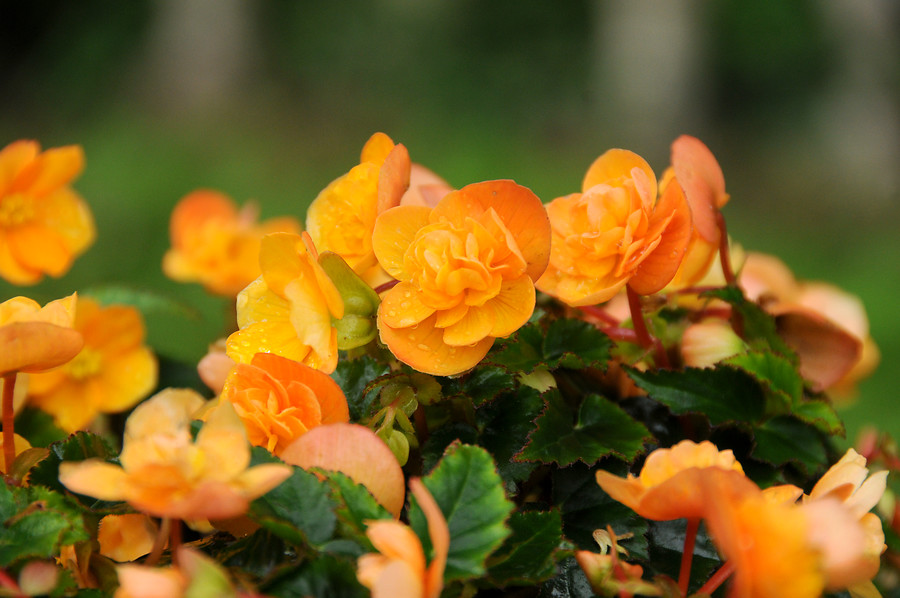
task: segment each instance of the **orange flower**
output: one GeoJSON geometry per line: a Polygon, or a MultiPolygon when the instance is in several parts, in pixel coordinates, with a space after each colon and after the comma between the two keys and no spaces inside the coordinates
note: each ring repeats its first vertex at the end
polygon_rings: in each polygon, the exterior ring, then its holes
{"type": "Polygon", "coordinates": [[[132,513],[121,515],[107,515],[100,520],[97,539],[100,546],[100,554],[119,562],[130,562],[151,552],[158,531],[155,523],[147,515],[138,513],[132,513]]]}
{"type": "Polygon", "coordinates": [[[486,355],[496,337],[506,337],[523,325],[532,314],[535,302],[534,280],[544,271],[549,255],[550,232],[546,214],[538,198],[529,190],[510,181],[501,180],[473,184],[448,194],[433,209],[425,206],[400,206],[384,212],[376,223],[373,239],[375,253],[384,269],[400,282],[384,294],[378,312],[378,327],[381,339],[399,360],[422,372],[444,376],[457,374],[472,368],[486,355]]]}
{"type": "Polygon", "coordinates": [[[16,297],[0,303],[0,375],[12,372],[40,372],[60,365],[72,359],[81,350],[83,343],[82,334],[72,329],[77,296],[74,294],[68,297],[50,302],[43,307],[27,297],[16,297]]]}
{"type": "Polygon", "coordinates": [[[344,303],[335,285],[317,262],[316,250],[309,237],[286,233],[273,233],[263,238],[259,257],[262,275],[241,292],[237,298],[237,319],[240,329],[229,337],[226,344],[227,355],[239,363],[250,363],[255,353],[274,353],[328,373],[334,371],[337,363],[337,332],[332,323],[332,319],[340,319],[344,314],[344,303]]]}
{"type": "Polygon", "coordinates": [[[177,550],[176,566],[161,568],[130,564],[116,566],[119,584],[113,598],[180,598],[194,596],[214,596],[222,598],[236,598],[246,594],[237,591],[224,570],[219,564],[198,550],[181,545],[177,550]]]}
{"type": "Polygon", "coordinates": [[[624,479],[602,470],[596,473],[597,482],[606,493],[615,500],[624,504],[646,519],[665,520],[702,517],[705,511],[706,499],[698,490],[704,479],[711,478],[734,487],[734,493],[748,488],[757,489],[754,483],[744,476],[740,463],[736,461],[731,450],[720,451],[709,440],[697,444],[687,439],[668,449],[657,449],[648,456],[638,477],[630,474],[624,479]]]}
{"type": "Polygon", "coordinates": [[[83,335],[84,346],[78,355],[64,366],[30,377],[28,389],[30,400],[37,407],[54,416],[55,423],[68,433],[85,427],[100,413],[120,412],[129,409],[153,390],[157,382],[157,361],[151,350],[144,345],[145,330],[140,312],[135,307],[120,305],[102,307],[92,299],[82,298],[78,303],[73,327],[83,335]]]}
{"type": "Polygon", "coordinates": [[[420,540],[410,528],[403,524],[392,520],[369,521],[366,533],[373,546],[382,554],[366,554],[358,559],[357,577],[361,584],[372,590],[372,598],[438,598],[443,586],[443,576],[450,543],[449,530],[443,514],[434,499],[419,479],[415,478],[408,484],[426,518],[433,552],[432,562],[426,567],[425,555],[420,540]]]}
{"type": "Polygon", "coordinates": [[[744,342],[734,331],[729,322],[716,318],[708,318],[703,321],[691,324],[685,330],[681,339],[680,348],[684,364],[690,367],[711,367],[722,360],[740,353],[746,350],[747,346],[744,342]]]}
{"type": "Polygon", "coordinates": [[[226,381],[220,400],[230,402],[245,425],[250,443],[264,448],[276,455],[281,455],[288,445],[312,428],[323,424],[349,421],[348,405],[342,390],[328,375],[294,361],[273,354],[257,353],[249,364],[239,364],[234,368],[226,381]]]}
{"type": "Polygon", "coordinates": [[[22,140],[13,143],[0,150],[0,276],[15,284],[34,284],[41,280],[44,274],[59,278],[70,269],[75,258],[86,250],[95,239],[95,228],[92,216],[85,202],[69,185],[82,172],[84,161],[83,150],[77,146],[68,146],[41,151],[38,142],[22,140]]]}
{"type": "Polygon", "coordinates": [[[686,254],[672,282],[673,285],[682,286],[696,285],[703,279],[718,254],[722,233],[717,220],[717,213],[730,199],[725,190],[724,175],[715,157],[705,144],[693,136],[681,135],[671,146],[671,168],[664,173],[661,188],[665,189],[670,181],[676,180],[682,188],[690,208],[693,228],[686,254]]]}
{"type": "Polygon", "coordinates": [[[210,417],[193,441],[190,427],[192,416],[205,403],[198,393],[185,389],[166,389],[138,406],[127,420],[119,466],[96,459],[77,462],[65,462],[60,465],[60,481],[72,491],[108,501],[124,500],[138,510],[154,516],[187,519],[216,519],[232,517],[245,512],[251,500],[269,491],[290,475],[291,467],[279,464],[266,464],[249,468],[250,452],[243,423],[228,403],[221,405],[210,417]]]}
{"type": "Polygon", "coordinates": [[[572,306],[591,305],[607,301],[628,284],[639,295],[653,294],[664,288],[672,279],[681,262],[691,235],[691,213],[680,185],[675,182],[668,183],[657,202],[657,180],[651,168],[641,157],[627,150],[614,149],[606,152],[591,165],[583,182],[582,191],[555,199],[547,207],[553,233],[550,263],[537,285],[539,289],[572,306]]]}
{"type": "Polygon", "coordinates": [[[410,174],[409,154],[403,144],[396,144],[385,133],[375,133],[366,143],[361,153],[360,164],[328,185],[308,207],[306,225],[315,245],[322,251],[331,251],[341,256],[360,277],[373,287],[387,280],[376,260],[372,245],[372,236],[377,216],[388,209],[398,205],[409,184],[410,174]]]}
{"type": "Polygon", "coordinates": [[[257,224],[258,209],[254,203],[248,203],[239,211],[233,201],[226,195],[217,191],[203,189],[192,192],[180,200],[173,211],[170,223],[170,235],[172,247],[163,258],[163,270],[168,277],[181,282],[199,282],[211,293],[233,297],[260,275],[259,252],[261,238],[266,234],[274,232],[300,233],[300,224],[290,217],[273,219],[257,224]]]}

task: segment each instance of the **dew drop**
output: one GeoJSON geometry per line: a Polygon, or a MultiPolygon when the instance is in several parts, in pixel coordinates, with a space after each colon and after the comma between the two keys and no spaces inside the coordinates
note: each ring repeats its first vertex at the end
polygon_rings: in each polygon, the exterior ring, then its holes
{"type": "Polygon", "coordinates": [[[430,349],[430,347],[429,346],[422,343],[417,344],[417,348],[423,351],[426,351],[430,349]]]}
{"type": "Polygon", "coordinates": [[[411,305],[409,301],[402,301],[400,304],[401,309],[408,309],[410,306],[411,305]]]}
{"type": "Polygon", "coordinates": [[[408,340],[411,341],[415,341],[416,339],[415,335],[413,334],[409,334],[408,336],[408,340]]]}
{"type": "Polygon", "coordinates": [[[389,310],[388,312],[388,316],[392,317],[396,317],[397,313],[395,310],[389,310]]]}

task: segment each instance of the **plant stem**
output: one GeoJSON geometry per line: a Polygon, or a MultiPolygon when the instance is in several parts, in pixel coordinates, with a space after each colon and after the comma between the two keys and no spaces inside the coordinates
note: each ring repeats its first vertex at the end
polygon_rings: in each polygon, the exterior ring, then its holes
{"type": "Polygon", "coordinates": [[[721,265],[724,277],[727,285],[732,286],[736,286],[736,278],[733,270],[731,266],[730,257],[729,241],[724,216],[720,211],[716,211],[716,217],[717,223],[720,233],[720,243],[719,252],[721,265]]]}
{"type": "Polygon", "coordinates": [[[158,563],[169,538],[171,525],[171,518],[165,517],[160,521],[160,526],[150,553],[143,563],[147,566],[154,566],[158,563]]]}
{"type": "Polygon", "coordinates": [[[710,595],[735,572],[735,567],[732,561],[726,561],[709,579],[697,592],[699,594],[703,594],[710,595]]]}
{"type": "Polygon", "coordinates": [[[669,368],[669,362],[664,348],[659,340],[652,337],[650,334],[645,321],[639,296],[630,286],[626,285],[626,292],[634,330],[637,336],[638,343],[645,349],[655,349],[656,365],[662,368],[669,368]]]}
{"type": "Polygon", "coordinates": [[[14,371],[3,374],[2,409],[2,424],[3,454],[5,463],[4,471],[8,474],[15,459],[14,420],[15,415],[13,401],[17,372],[14,371]]]}
{"type": "Polygon", "coordinates": [[[700,518],[687,518],[687,524],[678,583],[681,596],[687,596],[691,568],[697,533],[699,528],[700,518]]]}
{"type": "Polygon", "coordinates": [[[596,318],[612,326],[618,326],[620,322],[605,310],[596,306],[581,306],[577,309],[588,315],[596,318]]]}

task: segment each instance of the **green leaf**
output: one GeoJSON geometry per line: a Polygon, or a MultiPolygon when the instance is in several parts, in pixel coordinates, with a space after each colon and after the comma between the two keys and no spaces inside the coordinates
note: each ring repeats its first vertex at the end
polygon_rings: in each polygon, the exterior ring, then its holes
{"type": "Polygon", "coordinates": [[[378,362],[370,356],[362,356],[351,360],[341,358],[331,376],[339,385],[347,398],[351,421],[357,422],[366,418],[369,414],[369,409],[378,394],[375,382],[377,378],[389,372],[389,366],[378,362]]]}
{"type": "Polygon", "coordinates": [[[51,415],[43,411],[26,405],[15,417],[15,432],[29,440],[32,446],[45,447],[52,443],[65,439],[68,435],[65,431],[56,426],[51,415]]]}
{"type": "Polygon", "coordinates": [[[594,598],[595,594],[591,588],[584,573],[573,557],[569,557],[558,564],[556,576],[542,584],[537,598],[594,598]]]}
{"type": "Polygon", "coordinates": [[[535,463],[520,461],[513,458],[521,451],[528,441],[529,436],[535,428],[535,422],[544,407],[544,402],[539,392],[532,388],[523,386],[511,391],[501,394],[493,401],[476,410],[476,417],[479,427],[478,443],[491,453],[498,466],[498,471],[501,477],[507,484],[507,490],[512,494],[515,488],[514,483],[524,481],[536,467],[535,463]]]}
{"type": "Polygon", "coordinates": [[[370,544],[365,535],[366,527],[366,521],[380,519],[392,519],[392,515],[382,506],[375,499],[365,486],[358,484],[341,472],[322,472],[326,477],[326,481],[332,490],[333,496],[338,505],[335,511],[343,536],[347,536],[371,550],[370,544]]]}
{"type": "MultiPolygon", "coordinates": [[[[293,474],[280,485],[251,503],[249,513],[250,517],[275,535],[298,546],[307,543],[314,545],[322,545],[332,537],[336,528],[337,518],[334,511],[336,506],[331,497],[328,486],[320,481],[317,476],[298,467],[294,467],[293,474]]],[[[282,462],[260,447],[253,447],[251,464],[272,463],[282,462]]]]}
{"type": "Polygon", "coordinates": [[[370,598],[370,592],[357,581],[355,563],[328,555],[323,555],[316,559],[297,565],[284,566],[284,571],[272,581],[260,588],[263,593],[281,598],[370,598]]]}
{"type": "Polygon", "coordinates": [[[423,463],[422,470],[426,473],[431,472],[438,464],[449,446],[456,441],[466,444],[478,444],[479,437],[478,430],[471,425],[461,422],[455,422],[436,428],[429,436],[421,450],[423,463]]]}
{"type": "MultiPolygon", "coordinates": [[[[610,525],[617,536],[621,536],[631,533],[633,537],[620,540],[619,545],[626,549],[631,557],[646,560],[648,556],[648,543],[645,535],[648,529],[648,521],[640,517],[629,508],[608,496],[596,482],[596,472],[599,467],[587,467],[579,462],[568,467],[554,471],[552,477],[552,503],[562,510],[564,535],[581,549],[597,552],[598,546],[593,537],[594,530],[604,530],[610,525]]],[[[624,464],[620,463],[603,468],[622,476],[627,472],[624,464]]]]}
{"type": "Polygon", "coordinates": [[[515,386],[515,377],[502,368],[493,366],[479,366],[468,373],[458,377],[444,377],[440,379],[445,399],[461,396],[469,398],[476,408],[493,399],[499,394],[515,386]]]}
{"type": "Polygon", "coordinates": [[[529,323],[519,329],[513,336],[495,343],[494,347],[484,360],[484,362],[501,366],[511,373],[528,373],[543,362],[543,333],[540,327],[535,323],[529,323]]]}
{"type": "Polygon", "coordinates": [[[755,458],[778,466],[791,462],[797,463],[808,476],[827,466],[827,453],[820,433],[813,427],[792,417],[785,416],[771,419],[755,430],[756,445],[751,455],[755,458]]]}
{"type": "Polygon", "coordinates": [[[687,368],[683,370],[654,370],[643,372],[629,367],[627,371],[629,375],[641,389],[645,390],[651,398],[666,405],[676,414],[697,413],[705,415],[714,426],[729,422],[756,422],[764,416],[765,396],[758,382],[749,373],[727,366],[718,365],[713,369],[687,368]]]}
{"type": "Polygon", "coordinates": [[[488,560],[488,576],[492,582],[498,586],[533,584],[549,578],[555,574],[555,562],[553,556],[562,541],[562,520],[559,510],[545,511],[514,512],[508,522],[512,532],[505,542],[488,560]]]}
{"type": "MultiPolygon", "coordinates": [[[[648,535],[650,554],[650,565],[653,572],[677,579],[679,575],[687,524],[685,518],[669,521],[650,521],[648,535]]],[[[700,525],[696,536],[691,571],[691,589],[696,591],[722,563],[715,546],[705,529],[705,525],[700,525]]]]}
{"type": "MultiPolygon", "coordinates": [[[[486,570],[485,561],[510,533],[505,523],[514,505],[506,498],[499,475],[489,453],[477,446],[456,444],[451,446],[433,471],[423,479],[423,483],[432,495],[446,518],[450,534],[450,545],[444,577],[446,581],[468,579],[483,576],[486,570]]],[[[431,547],[424,513],[413,498],[409,512],[410,524],[425,546],[431,547]]]]}
{"type": "Polygon", "coordinates": [[[630,461],[642,450],[644,443],[652,437],[643,424],[635,420],[616,404],[598,395],[587,395],[576,412],[556,390],[546,393],[547,407],[535,423],[537,427],[531,435],[529,442],[519,454],[517,459],[554,463],[564,466],[579,460],[589,465],[610,453],[630,461]]]}
{"type": "Polygon", "coordinates": [[[796,364],[797,360],[796,353],[778,336],[774,317],[766,312],[757,304],[749,301],[745,298],[741,289],[737,287],[724,287],[705,292],[702,296],[718,298],[730,304],[735,312],[739,316],[743,332],[742,337],[752,348],[760,350],[771,350],[787,358],[796,364]]]}
{"type": "Polygon", "coordinates": [[[792,406],[792,414],[797,418],[802,421],[812,425],[827,435],[836,435],[844,438],[846,433],[844,425],[831,403],[826,400],[818,399],[814,399],[803,397],[792,406]]]}
{"type": "Polygon", "coordinates": [[[748,373],[761,383],[766,392],[766,415],[790,414],[792,405],[803,398],[803,380],[793,363],[785,357],[770,352],[750,351],[726,359],[724,363],[734,366],[748,373]]]}
{"type": "Polygon", "coordinates": [[[0,536],[0,568],[31,558],[51,558],[58,554],[60,546],[88,540],[90,536],[85,526],[81,509],[60,494],[40,486],[21,487],[4,484],[0,484],[0,521],[3,525],[3,532],[0,536]]]}
{"type": "Polygon", "coordinates": [[[548,368],[563,367],[573,369],[578,369],[586,367],[604,367],[609,358],[609,353],[613,344],[610,338],[588,322],[578,319],[560,319],[552,322],[548,328],[543,344],[543,357],[548,368]]]}

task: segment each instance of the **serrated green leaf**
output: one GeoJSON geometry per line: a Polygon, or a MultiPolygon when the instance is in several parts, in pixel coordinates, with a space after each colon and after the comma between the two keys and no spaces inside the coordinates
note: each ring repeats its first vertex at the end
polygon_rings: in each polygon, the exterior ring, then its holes
{"type": "Polygon", "coordinates": [[[645,442],[652,437],[643,424],[635,420],[616,404],[598,395],[589,395],[584,398],[577,412],[555,390],[544,394],[548,404],[536,423],[536,427],[524,449],[517,455],[516,459],[555,463],[564,466],[580,460],[590,465],[610,453],[630,461],[641,451],[645,442]]]}
{"type": "Polygon", "coordinates": [[[541,364],[543,359],[543,333],[540,327],[535,323],[529,323],[522,327],[511,337],[495,343],[494,347],[483,361],[490,364],[498,365],[513,373],[527,373],[533,370],[536,366],[541,364]]]}
{"type": "Polygon", "coordinates": [[[347,398],[351,421],[358,422],[368,417],[370,407],[377,396],[377,389],[372,387],[376,379],[390,371],[387,365],[379,362],[369,356],[362,356],[351,360],[341,359],[331,376],[341,388],[347,398]]]}
{"type": "Polygon", "coordinates": [[[507,484],[508,491],[514,488],[514,483],[524,481],[536,467],[535,463],[519,461],[514,459],[527,443],[529,436],[535,428],[535,421],[543,410],[544,402],[539,392],[529,387],[521,387],[499,395],[496,400],[483,406],[476,411],[476,417],[479,427],[478,443],[491,453],[497,465],[500,476],[507,484]]]}
{"type": "Polygon", "coordinates": [[[728,366],[717,365],[714,369],[687,368],[683,370],[653,370],[644,372],[631,368],[626,371],[640,388],[646,391],[651,398],[666,405],[676,414],[696,413],[706,415],[713,426],[729,422],[756,422],[764,416],[765,396],[759,383],[749,374],[741,370],[728,366]]]}
{"type": "Polygon", "coordinates": [[[56,426],[51,415],[43,411],[26,405],[16,416],[15,423],[15,432],[29,440],[32,446],[45,447],[54,442],[64,440],[69,434],[56,426]]]}
{"type": "Polygon", "coordinates": [[[533,584],[549,578],[555,574],[555,562],[553,556],[559,547],[562,540],[562,520],[559,510],[550,511],[514,512],[508,522],[512,532],[501,547],[488,560],[488,578],[498,586],[533,584]]]}
{"type": "Polygon", "coordinates": [[[828,401],[819,399],[808,399],[810,398],[802,398],[792,406],[792,414],[798,419],[814,426],[822,432],[829,435],[836,435],[842,437],[846,435],[844,424],[832,405],[828,401]]]}
{"type": "Polygon", "coordinates": [[[577,319],[560,319],[552,322],[548,328],[542,347],[543,357],[548,368],[563,367],[573,369],[595,366],[604,366],[610,357],[609,352],[613,344],[610,338],[588,322],[577,319]]]}
{"type": "Polygon", "coordinates": [[[424,473],[429,473],[437,466],[447,449],[453,442],[458,441],[464,444],[478,444],[478,430],[471,425],[461,422],[456,422],[439,427],[433,431],[421,449],[423,464],[422,469],[424,473]]]}
{"type": "MultiPolygon", "coordinates": [[[[469,579],[485,575],[485,561],[511,532],[505,523],[514,506],[505,496],[500,478],[490,454],[481,447],[457,444],[451,446],[433,471],[423,479],[423,483],[432,495],[446,518],[450,534],[450,543],[444,577],[446,581],[469,579]]],[[[425,546],[431,547],[424,513],[412,498],[409,513],[410,524],[425,546]]]]}
{"type": "Polygon", "coordinates": [[[594,598],[595,595],[583,571],[574,558],[570,557],[560,562],[557,566],[557,572],[555,576],[541,585],[537,598],[594,598]]]}
{"type": "Polygon", "coordinates": [[[267,595],[277,596],[281,598],[370,598],[370,592],[357,581],[355,563],[351,561],[324,554],[317,559],[297,565],[286,566],[281,574],[259,589],[267,595]]]}
{"type": "Polygon", "coordinates": [[[821,436],[815,428],[792,417],[785,416],[771,419],[755,430],[756,445],[751,454],[755,458],[779,466],[793,461],[808,475],[825,468],[827,464],[827,453],[821,436]]]}
{"type": "MultiPolygon", "coordinates": [[[[668,521],[649,521],[648,543],[651,571],[656,574],[666,575],[673,579],[677,579],[679,575],[687,524],[685,519],[668,521]]],[[[715,546],[702,524],[696,534],[691,572],[690,590],[696,591],[722,563],[715,546]]]]}
{"type": "Polygon", "coordinates": [[[766,414],[770,416],[777,415],[789,414],[793,404],[800,401],[803,395],[803,380],[796,368],[789,360],[782,356],[770,352],[750,351],[727,358],[724,363],[734,366],[748,373],[760,382],[767,391],[766,395],[766,414]]]}
{"type": "Polygon", "coordinates": [[[3,532],[0,536],[0,568],[31,558],[50,558],[58,554],[60,546],[88,540],[90,536],[85,526],[81,509],[62,495],[40,486],[21,487],[4,484],[0,484],[0,521],[3,525],[3,532]]]}
{"type": "Polygon", "coordinates": [[[796,364],[797,360],[796,353],[778,336],[774,317],[766,312],[758,305],[747,300],[740,288],[732,286],[711,290],[703,293],[702,297],[714,297],[729,303],[739,316],[743,332],[742,337],[752,348],[760,350],[771,350],[787,358],[796,364]]]}
{"type": "MultiPolygon", "coordinates": [[[[553,504],[562,510],[564,535],[581,549],[595,552],[599,549],[592,535],[596,529],[604,530],[610,525],[617,536],[634,535],[629,538],[620,540],[620,545],[627,550],[631,558],[646,560],[648,556],[648,543],[645,535],[648,529],[648,522],[629,508],[608,496],[596,482],[597,467],[587,467],[579,462],[568,467],[554,471],[552,478],[552,490],[553,504]]],[[[622,476],[627,472],[623,464],[619,463],[614,466],[604,468],[622,476]]]]}
{"type": "MultiPolygon", "coordinates": [[[[250,517],[275,535],[289,542],[299,545],[307,543],[314,545],[322,545],[333,536],[337,522],[335,511],[336,506],[330,494],[328,486],[320,481],[317,476],[298,467],[294,467],[292,475],[277,487],[252,502],[249,511],[250,517]]],[[[260,447],[253,447],[251,465],[266,463],[281,463],[279,460],[260,447]]]]}
{"type": "Polygon", "coordinates": [[[460,396],[466,397],[471,400],[474,406],[478,407],[495,398],[498,394],[511,388],[515,385],[515,377],[502,368],[493,366],[480,366],[468,373],[458,377],[446,377],[440,379],[444,397],[449,398],[460,396]]]}
{"type": "Polygon", "coordinates": [[[370,549],[370,545],[365,535],[366,521],[380,519],[392,519],[392,515],[382,506],[375,499],[365,486],[358,484],[341,472],[323,472],[332,491],[333,496],[338,505],[335,511],[342,531],[342,535],[347,536],[370,549]]]}

